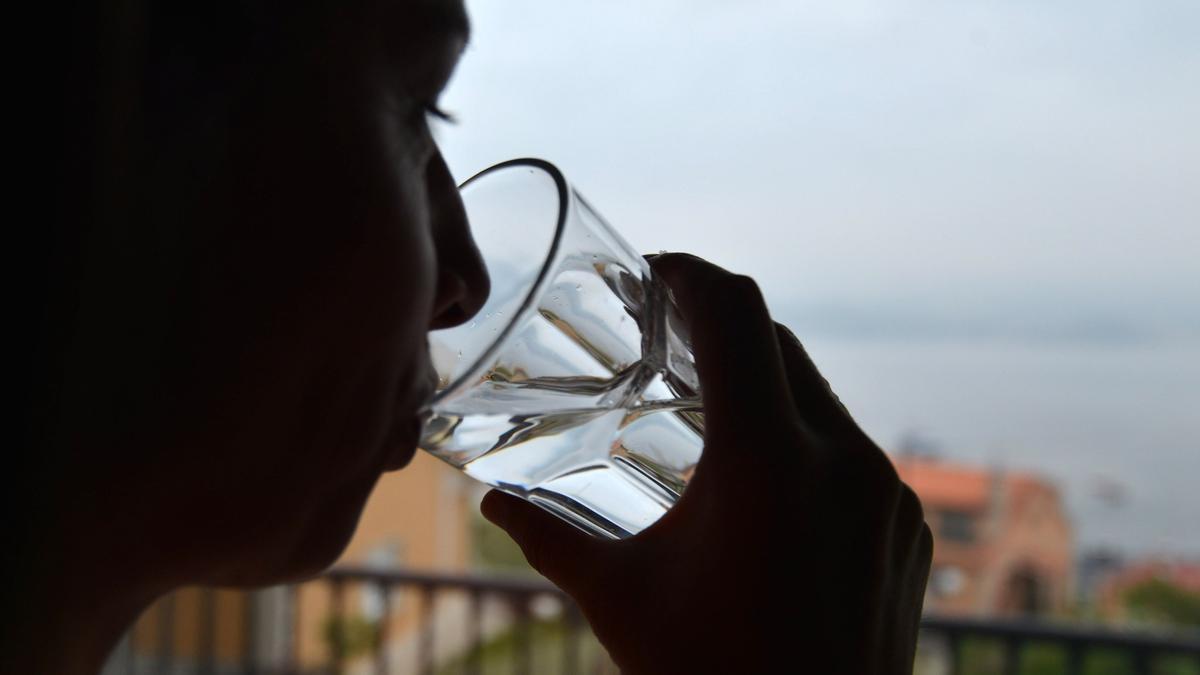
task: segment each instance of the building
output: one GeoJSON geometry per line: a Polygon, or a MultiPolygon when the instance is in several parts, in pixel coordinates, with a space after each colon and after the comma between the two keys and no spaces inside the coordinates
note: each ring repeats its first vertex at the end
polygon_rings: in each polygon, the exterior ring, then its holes
{"type": "Polygon", "coordinates": [[[931,613],[982,616],[1010,616],[1052,614],[1064,611],[1072,600],[1074,560],[1073,530],[1055,485],[1031,473],[992,470],[913,456],[893,457],[893,461],[902,479],[919,495],[934,537],[935,548],[925,607],[931,613]]]}

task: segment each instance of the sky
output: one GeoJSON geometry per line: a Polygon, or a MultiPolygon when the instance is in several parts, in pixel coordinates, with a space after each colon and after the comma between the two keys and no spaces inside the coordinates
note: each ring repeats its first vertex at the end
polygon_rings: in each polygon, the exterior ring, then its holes
{"type": "Polygon", "coordinates": [[[973,459],[1022,463],[1070,445],[1046,469],[1066,476],[1073,509],[1091,514],[1084,475],[1126,476],[1135,487],[1128,524],[1107,530],[1088,515],[1087,538],[1142,539],[1142,548],[1165,548],[1183,520],[1162,520],[1181,506],[1200,514],[1200,500],[1178,479],[1180,466],[1200,470],[1200,369],[1190,364],[1200,337],[1200,14],[1195,0],[1116,1],[922,0],[867,1],[745,0],[574,1],[470,0],[472,40],[441,103],[459,122],[436,129],[448,164],[459,179],[511,156],[537,156],[556,162],[580,191],[641,251],[687,250],[759,279],[775,315],[814,343],[888,442],[908,424],[922,428],[973,459]],[[947,394],[924,384],[908,395],[865,371],[866,365],[907,379],[938,369],[950,389],[988,378],[998,385],[977,395],[975,408],[938,418],[947,394]],[[1057,404],[1066,412],[1059,418],[1092,431],[1121,418],[1121,433],[1071,437],[1038,413],[1057,404]],[[1163,449],[1149,470],[1125,437],[1141,424],[1163,449]],[[1021,397],[1018,385],[1001,381],[1007,367],[1058,398],[1021,397]],[[995,431],[983,418],[991,410],[993,419],[1029,417],[1022,431],[995,431]],[[1138,402],[1165,392],[1172,395],[1146,414],[1138,402]],[[1107,444],[1104,461],[1086,457],[1083,447],[1107,444]],[[1151,516],[1164,524],[1153,537],[1138,531],[1151,516]]]}
{"type": "Polygon", "coordinates": [[[1200,189],[1200,5],[1190,0],[1135,2],[798,2],[794,0],[615,2],[473,1],[473,38],[442,104],[461,120],[441,133],[450,168],[461,178],[509,156],[540,156],[555,162],[626,237],[643,250],[689,250],[755,276],[789,312],[830,305],[845,308],[920,305],[924,313],[961,317],[981,302],[1054,319],[1065,304],[1084,322],[1119,324],[1124,316],[1160,328],[1200,333],[1200,189]]]}

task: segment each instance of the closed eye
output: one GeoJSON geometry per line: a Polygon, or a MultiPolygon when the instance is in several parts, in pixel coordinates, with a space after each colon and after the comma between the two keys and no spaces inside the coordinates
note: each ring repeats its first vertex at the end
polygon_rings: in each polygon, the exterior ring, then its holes
{"type": "Polygon", "coordinates": [[[454,115],[443,110],[435,103],[428,102],[423,106],[427,115],[445,122],[453,124],[457,122],[457,120],[454,115]]]}

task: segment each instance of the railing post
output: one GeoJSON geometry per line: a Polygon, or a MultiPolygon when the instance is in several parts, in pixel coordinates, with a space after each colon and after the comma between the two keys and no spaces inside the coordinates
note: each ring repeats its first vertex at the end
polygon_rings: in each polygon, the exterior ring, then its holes
{"type": "Polygon", "coordinates": [[[216,622],[215,609],[215,590],[206,587],[198,590],[199,596],[198,601],[200,613],[199,622],[200,632],[198,638],[198,672],[202,675],[212,675],[215,657],[215,626],[216,622]]]}
{"type": "Polygon", "coordinates": [[[1065,647],[1066,652],[1067,670],[1067,675],[1083,675],[1085,648],[1085,644],[1077,640],[1072,640],[1067,643],[1065,647]]]}
{"type": "Polygon", "coordinates": [[[242,594],[244,599],[243,612],[243,621],[245,626],[243,650],[242,654],[243,672],[247,675],[255,675],[258,669],[256,648],[258,648],[256,592],[248,591],[242,594]]]}
{"type": "Polygon", "coordinates": [[[530,631],[531,629],[529,617],[529,596],[523,593],[514,593],[511,597],[511,601],[515,603],[515,613],[517,625],[515,631],[515,671],[517,675],[529,675],[532,669],[532,651],[530,631]]]}
{"type": "Polygon", "coordinates": [[[433,604],[434,586],[430,584],[423,584],[420,588],[421,595],[420,600],[420,613],[418,623],[418,673],[433,673],[434,661],[434,656],[432,652],[433,644],[434,619],[433,604]]]}
{"type": "Polygon", "coordinates": [[[343,583],[340,578],[334,577],[331,581],[330,593],[332,617],[330,625],[332,626],[331,655],[331,667],[335,675],[340,675],[344,674],[343,651],[347,635],[344,610],[344,592],[343,583]]]}
{"type": "Polygon", "coordinates": [[[961,664],[961,636],[957,631],[951,630],[947,630],[944,632],[949,660],[949,671],[950,675],[961,675],[962,671],[961,664]]]}
{"type": "Polygon", "coordinates": [[[125,650],[127,657],[125,670],[127,675],[136,675],[138,669],[135,662],[136,652],[134,642],[135,626],[131,626],[126,633],[125,638],[125,650]]]}
{"type": "Polygon", "coordinates": [[[479,675],[482,658],[481,650],[482,616],[484,609],[482,592],[478,590],[472,590],[469,595],[469,601],[467,627],[467,641],[465,670],[468,675],[479,675]]]}
{"type": "Polygon", "coordinates": [[[1134,647],[1131,652],[1131,657],[1134,675],[1150,675],[1151,656],[1150,651],[1143,647],[1134,647]]]}
{"type": "Polygon", "coordinates": [[[573,601],[564,598],[564,614],[563,673],[569,674],[578,673],[582,670],[580,662],[579,643],[579,635],[582,618],[580,611],[573,601]]]}
{"type": "Polygon", "coordinates": [[[391,586],[386,582],[382,581],[376,584],[376,589],[381,599],[381,615],[376,630],[375,672],[379,675],[390,675],[390,666],[387,642],[390,625],[391,609],[391,586]]]}
{"type": "Polygon", "coordinates": [[[1005,675],[1019,675],[1021,649],[1022,643],[1020,639],[1014,636],[1008,636],[1004,638],[1004,671],[1005,675]]]}
{"type": "Polygon", "coordinates": [[[302,658],[301,649],[303,628],[300,599],[301,597],[300,586],[296,584],[288,585],[288,593],[287,607],[291,620],[291,630],[290,641],[287,645],[286,667],[288,673],[296,673],[300,671],[302,658]]]}
{"type": "Polygon", "coordinates": [[[158,672],[162,675],[168,675],[172,667],[174,658],[174,626],[175,598],[174,594],[169,594],[162,599],[159,606],[158,636],[158,672]]]}

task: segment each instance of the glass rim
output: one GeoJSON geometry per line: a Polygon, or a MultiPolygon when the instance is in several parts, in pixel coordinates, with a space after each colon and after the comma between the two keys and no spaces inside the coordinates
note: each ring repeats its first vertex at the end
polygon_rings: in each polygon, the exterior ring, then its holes
{"type": "MultiPolygon", "coordinates": [[[[571,192],[563,172],[550,162],[539,158],[523,157],[504,161],[483,169],[461,183],[458,187],[460,192],[474,182],[496,172],[522,166],[541,170],[554,180],[559,199],[558,211],[552,240],[534,282],[517,309],[498,335],[463,373],[431,396],[425,408],[430,407],[459,392],[467,383],[472,381],[507,340],[510,335],[532,310],[535,299],[541,295],[548,282],[552,265],[557,256],[564,233],[571,192]]],[[[468,229],[471,226],[468,213],[468,229]]]]}

